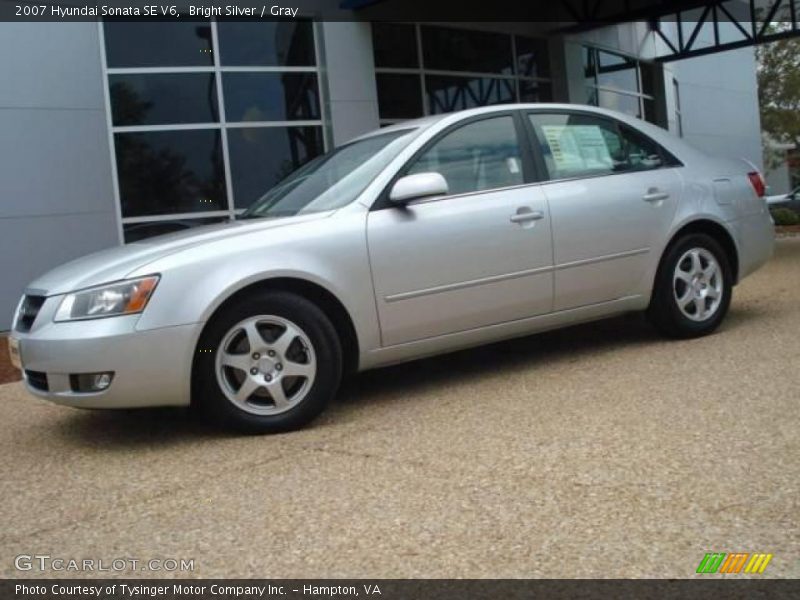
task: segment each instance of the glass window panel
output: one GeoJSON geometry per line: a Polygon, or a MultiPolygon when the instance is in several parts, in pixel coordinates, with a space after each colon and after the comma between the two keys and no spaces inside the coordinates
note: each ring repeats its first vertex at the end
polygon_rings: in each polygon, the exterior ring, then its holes
{"type": "Polygon", "coordinates": [[[614,123],[609,120],[582,114],[530,114],[529,118],[536,129],[550,177],[556,179],[607,174],[614,172],[625,162],[623,142],[614,123]]]}
{"type": "Polygon", "coordinates": [[[517,74],[521,76],[548,78],[550,77],[549,55],[546,40],[517,36],[515,42],[516,46],[517,66],[517,74]]]}
{"type": "Polygon", "coordinates": [[[437,141],[418,158],[408,171],[409,174],[425,172],[439,172],[448,183],[450,195],[506,187],[523,183],[522,162],[521,153],[513,120],[509,115],[472,122],[456,129],[437,141]]]}
{"type": "Polygon", "coordinates": [[[220,61],[223,66],[312,66],[316,64],[314,42],[313,24],[308,21],[235,21],[219,20],[218,27],[220,61]]]}
{"type": "Polygon", "coordinates": [[[434,70],[463,71],[478,73],[486,73],[513,74],[511,37],[505,34],[426,26],[421,27],[425,68],[434,70]]]}
{"type": "Polygon", "coordinates": [[[596,52],[594,48],[584,46],[582,49],[582,54],[585,83],[588,86],[596,85],[596,52]]]}
{"type": "Polygon", "coordinates": [[[401,129],[366,137],[340,146],[332,152],[318,156],[290,174],[266,192],[241,215],[242,219],[297,215],[336,209],[354,201],[381,171],[404,149],[417,133],[416,129],[401,129]]]}
{"type": "Polygon", "coordinates": [[[125,21],[105,20],[103,25],[106,49],[107,67],[114,68],[180,66],[212,66],[213,60],[210,23],[206,22],[175,20],[171,21],[125,21]]]}
{"type": "Polygon", "coordinates": [[[115,133],[116,157],[123,217],[220,210],[227,208],[220,129],[203,130],[193,130],[123,133],[115,133]]]}
{"type": "Polygon", "coordinates": [[[615,110],[637,118],[641,118],[640,103],[639,97],[611,92],[606,90],[597,90],[598,100],[598,106],[611,110],[615,110]]]}
{"type": "Polygon", "coordinates": [[[567,114],[528,115],[537,130],[547,166],[552,178],[562,178],[654,169],[664,165],[666,161],[672,164],[673,158],[654,141],[629,126],[589,115],[567,114]]]}
{"type": "Polygon", "coordinates": [[[429,110],[430,114],[449,112],[480,106],[514,102],[516,97],[514,79],[457,77],[453,76],[436,76],[428,75],[426,79],[426,91],[429,110]]]}
{"type": "Polygon", "coordinates": [[[214,73],[172,73],[161,74],[109,75],[109,86],[114,126],[198,123],[218,122],[217,99],[214,73]]]}
{"type": "Polygon", "coordinates": [[[276,184],[297,168],[324,151],[322,127],[254,127],[228,129],[229,154],[233,188],[237,208],[246,208],[267,192],[276,184]]]}
{"type": "Polygon", "coordinates": [[[550,84],[536,81],[519,80],[519,102],[552,102],[552,89],[550,84]]]}
{"type": "Polygon", "coordinates": [[[420,75],[376,73],[376,77],[379,113],[380,118],[387,119],[404,119],[420,117],[423,113],[420,75]]]}
{"type": "Polygon", "coordinates": [[[658,125],[658,116],[656,110],[656,105],[655,101],[647,98],[643,98],[642,102],[644,109],[644,120],[658,125]]]}
{"type": "Polygon", "coordinates": [[[593,106],[597,106],[598,104],[597,89],[592,87],[586,87],[586,104],[593,106]]]}
{"type": "Polygon", "coordinates": [[[317,77],[315,73],[223,73],[226,117],[227,122],[283,120],[315,120],[321,118],[317,77]]]}
{"type": "Polygon", "coordinates": [[[625,145],[627,165],[626,170],[646,170],[662,167],[665,163],[673,163],[670,154],[654,141],[637,131],[625,125],[621,125],[620,129],[625,145]]]}
{"type": "Polygon", "coordinates": [[[639,67],[641,82],[641,91],[644,95],[653,97],[656,96],[659,89],[663,85],[664,73],[663,68],[657,64],[646,62],[640,62],[639,67]]]}
{"type": "Polygon", "coordinates": [[[597,83],[601,86],[632,92],[639,92],[636,61],[627,57],[603,51],[597,51],[598,69],[598,74],[597,83]]]}
{"type": "Polygon", "coordinates": [[[195,227],[219,223],[229,221],[228,217],[211,217],[213,218],[195,219],[185,219],[162,221],[156,221],[127,224],[123,225],[123,230],[125,243],[132,243],[157,236],[161,235],[186,231],[195,227]]]}
{"type": "Polygon", "coordinates": [[[415,29],[413,25],[393,23],[383,23],[373,22],[372,27],[373,51],[376,68],[419,68],[419,63],[415,29]]]}

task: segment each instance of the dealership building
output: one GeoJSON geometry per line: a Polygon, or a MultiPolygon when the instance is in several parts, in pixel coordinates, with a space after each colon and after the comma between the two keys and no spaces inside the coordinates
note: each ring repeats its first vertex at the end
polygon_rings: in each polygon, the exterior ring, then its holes
{"type": "Polygon", "coordinates": [[[0,22],[0,234],[0,330],[8,330],[15,306],[26,284],[45,271],[75,257],[115,245],[140,241],[165,233],[232,219],[298,165],[369,130],[410,118],[490,104],[517,102],[565,102],[600,105],[658,124],[705,151],[762,164],[754,52],[752,44],[732,43],[747,32],[731,21],[665,21],[656,27],[651,20],[571,28],[545,22],[485,23],[371,22],[355,7],[352,20],[318,21],[289,18],[273,21],[233,21],[222,18],[166,21],[0,22]],[[724,52],[725,35],[732,41],[724,52]]]}

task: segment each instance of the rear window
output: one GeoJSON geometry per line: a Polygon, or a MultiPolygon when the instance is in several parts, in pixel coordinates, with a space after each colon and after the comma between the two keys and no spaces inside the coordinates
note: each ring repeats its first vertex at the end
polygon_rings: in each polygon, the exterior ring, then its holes
{"type": "Polygon", "coordinates": [[[539,114],[533,113],[528,116],[534,128],[551,179],[562,179],[655,169],[666,166],[674,166],[676,161],[657,143],[632,128],[611,119],[578,113],[553,113],[539,114]]]}

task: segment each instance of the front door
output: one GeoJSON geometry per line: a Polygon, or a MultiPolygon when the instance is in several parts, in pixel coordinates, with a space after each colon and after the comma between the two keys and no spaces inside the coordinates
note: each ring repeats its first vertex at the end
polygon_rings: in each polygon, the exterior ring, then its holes
{"type": "Polygon", "coordinates": [[[509,113],[462,123],[437,138],[403,170],[403,174],[437,172],[444,176],[450,189],[446,196],[414,202],[405,207],[389,207],[372,211],[368,219],[368,245],[384,347],[544,314],[551,310],[553,288],[551,231],[548,207],[540,186],[532,182],[530,167],[524,161],[514,117],[509,113]]]}

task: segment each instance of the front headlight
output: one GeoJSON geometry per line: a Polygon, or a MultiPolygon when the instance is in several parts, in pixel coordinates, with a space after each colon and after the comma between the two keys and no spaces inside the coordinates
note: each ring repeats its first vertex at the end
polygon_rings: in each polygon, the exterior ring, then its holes
{"type": "Polygon", "coordinates": [[[159,276],[151,276],[143,278],[109,284],[68,294],[61,303],[54,317],[55,322],[90,319],[139,313],[144,310],[159,280],[159,276]]]}

